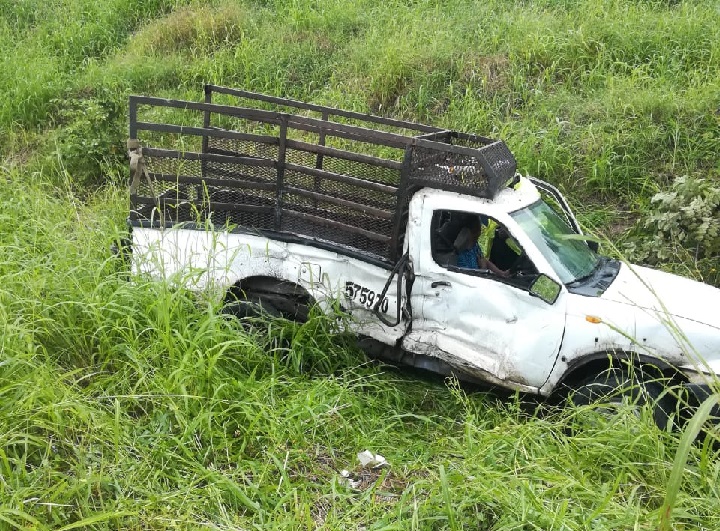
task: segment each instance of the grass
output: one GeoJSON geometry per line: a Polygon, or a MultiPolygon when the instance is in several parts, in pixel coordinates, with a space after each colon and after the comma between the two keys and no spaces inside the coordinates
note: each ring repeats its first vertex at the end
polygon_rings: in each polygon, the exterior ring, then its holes
{"type": "Polygon", "coordinates": [[[623,239],[620,225],[644,216],[652,194],[685,172],[717,181],[720,15],[717,2],[604,1],[462,2],[284,1],[56,1],[0,2],[1,100],[0,116],[0,529],[574,529],[718,529],[720,462],[709,438],[691,446],[688,436],[656,430],[647,411],[638,418],[628,411],[600,424],[587,423],[585,409],[536,413],[519,398],[465,390],[455,383],[368,363],[332,320],[319,315],[303,326],[276,320],[249,332],[220,312],[221,293],[196,294],[139,277],[128,283],[122,265],[107,250],[123,232],[127,206],[125,144],[128,93],[199,99],[203,81],[421,121],[506,138],[522,169],[565,188],[585,222],[623,239]],[[360,470],[355,455],[365,449],[384,455],[393,466],[380,472],[360,470]],[[345,468],[361,479],[360,488],[350,488],[339,474],[345,468]]]}
{"type": "MultiPolygon", "coordinates": [[[[277,320],[249,334],[223,315],[213,294],[196,295],[138,278],[131,284],[106,250],[117,233],[117,218],[124,210],[123,191],[113,186],[96,192],[82,203],[70,189],[8,175],[3,185],[6,195],[0,218],[3,249],[0,325],[2,332],[0,376],[0,519],[5,527],[134,529],[373,528],[585,529],[654,528],[659,521],[681,436],[654,429],[650,416],[621,415],[613,421],[589,426],[581,409],[534,416],[517,399],[501,400],[487,393],[468,393],[455,383],[406,374],[366,362],[328,319],[318,316],[301,327],[277,320]],[[367,447],[386,456],[393,468],[380,473],[360,471],[354,455],[367,447]],[[338,472],[348,468],[365,481],[357,490],[344,485],[338,472]]],[[[715,528],[718,524],[717,459],[712,447],[685,445],[684,481],[678,481],[673,516],[676,526],[715,528]]]]}

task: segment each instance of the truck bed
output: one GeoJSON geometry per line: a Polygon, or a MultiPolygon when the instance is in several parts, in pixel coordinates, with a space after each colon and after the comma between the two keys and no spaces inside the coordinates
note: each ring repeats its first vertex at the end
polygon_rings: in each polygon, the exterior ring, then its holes
{"type": "Polygon", "coordinates": [[[186,227],[215,228],[271,234],[275,238],[303,238],[309,243],[336,246],[339,252],[350,252],[390,265],[402,254],[407,205],[412,194],[425,185],[490,198],[515,175],[515,161],[505,144],[484,137],[443,130],[435,127],[310,104],[211,85],[205,86],[205,103],[135,96],[130,97],[130,152],[133,163],[130,222],[137,226],[161,228],[184,222],[186,227]],[[223,104],[212,103],[214,93],[223,98],[223,104]],[[237,100],[254,107],[237,106],[237,100]]]}

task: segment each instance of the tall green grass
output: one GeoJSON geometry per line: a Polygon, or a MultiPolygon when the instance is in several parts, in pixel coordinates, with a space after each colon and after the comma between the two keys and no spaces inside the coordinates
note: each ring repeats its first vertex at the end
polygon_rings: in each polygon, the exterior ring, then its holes
{"type": "Polygon", "coordinates": [[[69,187],[56,187],[43,178],[31,182],[13,173],[4,177],[5,200],[0,208],[0,331],[0,527],[135,529],[257,528],[284,529],[371,529],[584,529],[655,528],[672,479],[672,522],[681,527],[717,527],[720,510],[717,487],[720,462],[711,446],[683,444],[682,476],[673,464],[681,436],[655,429],[649,412],[624,411],[607,422],[588,423],[583,409],[534,416],[517,398],[502,399],[486,393],[468,393],[457,384],[368,363],[336,327],[336,320],[318,315],[302,326],[275,320],[249,330],[220,313],[219,296],[191,293],[139,277],[128,283],[122,264],[108,252],[124,214],[123,190],[109,186],[81,202],[69,187]],[[385,455],[393,467],[380,473],[360,470],[354,454],[367,448],[385,455]],[[347,487],[339,474],[347,468],[363,480],[357,489],[347,487]]]}
{"type": "Polygon", "coordinates": [[[552,181],[568,190],[586,220],[615,231],[619,208],[636,214],[675,175],[692,172],[717,180],[720,14],[716,2],[589,1],[477,2],[221,1],[94,2],[65,0],[46,2],[0,2],[0,90],[0,355],[0,529],[465,529],[652,529],[670,523],[678,529],[719,528],[718,458],[710,439],[692,446],[679,434],[657,431],[648,412],[624,411],[609,421],[589,423],[584,409],[534,415],[520,399],[464,390],[457,383],[368,363],[331,319],[318,315],[302,326],[276,320],[247,329],[220,312],[221,293],[196,294],[137,276],[129,283],[123,263],[107,250],[123,234],[127,205],[124,149],[127,94],[138,93],[198,99],[205,81],[417,120],[505,138],[517,155],[521,170],[552,181]],[[360,470],[355,455],[366,448],[384,455],[393,466],[382,472],[360,470]],[[348,486],[339,474],[346,468],[362,480],[357,490],[348,486]]]}

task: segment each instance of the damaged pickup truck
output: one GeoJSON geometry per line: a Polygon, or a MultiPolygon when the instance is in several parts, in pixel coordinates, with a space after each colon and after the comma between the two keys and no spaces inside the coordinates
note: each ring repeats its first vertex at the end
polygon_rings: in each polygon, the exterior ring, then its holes
{"type": "Polygon", "coordinates": [[[367,352],[385,360],[548,397],[571,393],[579,403],[606,394],[654,403],[656,420],[662,424],[674,405],[666,384],[703,398],[720,369],[720,289],[599,255],[597,244],[585,236],[560,191],[547,183],[517,174],[515,158],[503,142],[479,136],[217,86],[206,86],[204,103],[136,96],[130,97],[131,224],[133,270],[159,278],[186,277],[192,289],[223,288],[229,306],[240,316],[261,311],[303,321],[313,303],[324,307],[339,300],[367,352]]]}

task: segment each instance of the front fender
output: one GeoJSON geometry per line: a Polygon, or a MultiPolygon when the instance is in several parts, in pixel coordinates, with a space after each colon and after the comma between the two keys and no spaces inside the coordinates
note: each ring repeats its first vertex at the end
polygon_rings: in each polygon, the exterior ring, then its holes
{"type": "Polygon", "coordinates": [[[619,359],[630,356],[642,363],[652,364],[662,369],[681,373],[695,371],[704,373],[719,374],[720,362],[720,331],[702,323],[674,317],[631,305],[600,299],[575,300],[571,298],[566,323],[565,338],[555,366],[546,383],[539,392],[548,396],[562,380],[582,366],[595,363],[610,356],[619,359]]]}
{"type": "Polygon", "coordinates": [[[634,312],[627,311],[616,303],[598,298],[586,297],[570,293],[568,302],[565,331],[562,345],[555,364],[546,382],[540,389],[540,394],[547,396],[551,394],[564,376],[579,365],[603,357],[607,360],[607,352],[634,352],[635,320],[634,312]]]}

